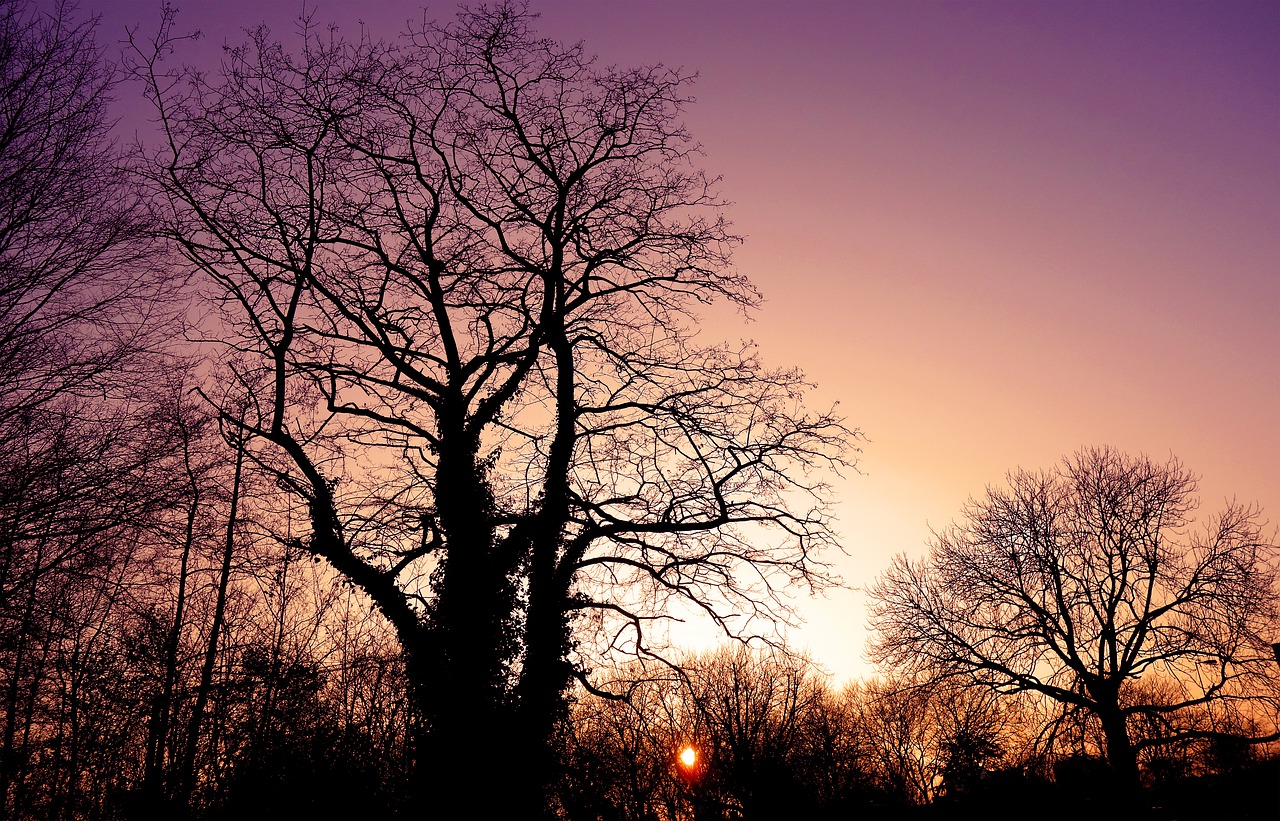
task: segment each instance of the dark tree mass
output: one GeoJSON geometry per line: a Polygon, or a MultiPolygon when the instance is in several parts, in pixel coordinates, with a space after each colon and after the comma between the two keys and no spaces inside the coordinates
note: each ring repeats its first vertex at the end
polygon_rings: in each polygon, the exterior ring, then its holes
{"type": "Polygon", "coordinates": [[[97,43],[94,22],[69,5],[0,0],[0,817],[64,819],[169,818],[531,817],[648,819],[992,815],[998,794],[1069,816],[1116,809],[1078,788],[1104,774],[1127,811],[1173,802],[1188,816],[1226,807],[1186,798],[1229,791],[1241,815],[1267,804],[1259,786],[1275,775],[1279,676],[1266,636],[1278,620],[1277,554],[1256,510],[1238,505],[1195,525],[1192,475],[1179,463],[1085,450],[1048,474],[1015,473],[939,536],[925,561],[898,560],[871,590],[879,678],[837,688],[785,639],[793,595],[834,587],[831,476],[855,464],[860,436],[832,411],[811,410],[802,372],[766,366],[752,344],[719,344],[697,334],[701,312],[716,303],[749,313],[761,298],[730,260],[739,239],[684,121],[693,75],[659,66],[615,68],[535,32],[536,15],[521,2],[464,8],[449,21],[413,24],[396,39],[348,38],[308,17],[290,40],[254,27],[213,66],[184,66],[193,38],[169,6],[112,54],[97,43]],[[121,95],[143,95],[155,126],[128,144],[112,139],[113,105],[121,95]],[[718,630],[726,645],[699,655],[674,647],[667,627],[693,614],[718,630]]]}
{"type": "MultiPolygon", "coordinates": [[[[826,582],[818,553],[830,541],[820,485],[805,483],[811,468],[839,464],[847,432],[836,418],[799,409],[805,385],[797,372],[765,370],[751,349],[699,346],[688,329],[694,307],[717,298],[751,307],[756,292],[727,265],[734,239],[679,120],[688,78],[661,68],[603,70],[579,50],[534,38],[524,8],[502,6],[411,31],[395,45],[306,34],[296,55],[261,31],[230,55],[221,75],[168,74],[162,60],[178,47],[169,22],[151,46],[139,42],[135,71],[144,78],[168,143],[146,154],[146,173],[169,238],[214,291],[231,388],[220,415],[244,437],[251,456],[306,511],[310,530],[298,543],[367,594],[397,632],[422,724],[423,779],[459,784],[502,736],[516,762],[509,789],[487,797],[499,814],[531,815],[545,804],[551,739],[573,680],[585,681],[598,651],[648,652],[644,620],[662,616],[667,598],[687,598],[729,629],[729,612],[772,615],[777,585],[826,582]]],[[[436,801],[463,800],[459,792],[432,790],[436,801]]]]}

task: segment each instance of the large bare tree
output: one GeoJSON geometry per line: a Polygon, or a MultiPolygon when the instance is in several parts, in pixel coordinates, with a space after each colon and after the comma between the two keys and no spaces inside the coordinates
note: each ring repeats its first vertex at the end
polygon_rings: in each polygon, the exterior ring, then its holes
{"type": "Polygon", "coordinates": [[[703,346],[695,339],[696,309],[716,299],[750,309],[758,294],[728,261],[736,239],[681,119],[691,77],[662,67],[604,68],[581,50],[536,37],[523,4],[462,11],[455,23],[413,27],[398,42],[348,41],[310,27],[291,51],[259,29],[213,73],[170,71],[172,16],[154,41],[137,44],[136,73],[144,79],[166,136],[147,158],[169,230],[221,311],[215,332],[230,348],[228,373],[252,399],[250,416],[237,415],[257,461],[310,510],[311,534],[304,546],[364,591],[396,628],[426,727],[422,769],[446,812],[537,812],[548,773],[538,769],[573,678],[587,683],[596,652],[651,653],[649,624],[680,598],[735,635],[748,635],[787,615],[784,587],[829,582],[819,551],[832,543],[821,471],[844,462],[850,433],[834,415],[804,411],[805,382],[799,371],[767,369],[750,346],[703,346]],[[522,762],[507,772],[512,788],[465,798],[466,770],[497,756],[522,762]]]}
{"type": "Polygon", "coordinates": [[[992,488],[966,506],[963,521],[936,536],[929,555],[917,562],[900,555],[871,590],[872,658],[894,668],[931,677],[955,676],[1003,692],[1031,692],[1095,715],[1104,731],[1108,761],[1126,789],[1138,784],[1137,752],[1144,746],[1190,737],[1213,737],[1249,725],[1246,741],[1275,740],[1280,711],[1280,676],[1268,642],[1280,623],[1276,546],[1267,538],[1257,509],[1233,503],[1206,521],[1194,523],[1196,479],[1175,459],[1160,463],[1106,449],[1081,450],[1050,472],[1012,472],[1006,488],[992,488]],[[1177,695],[1146,700],[1134,681],[1169,680],[1177,695]],[[1169,727],[1169,733],[1138,738],[1131,728],[1140,718],[1169,727]]]}

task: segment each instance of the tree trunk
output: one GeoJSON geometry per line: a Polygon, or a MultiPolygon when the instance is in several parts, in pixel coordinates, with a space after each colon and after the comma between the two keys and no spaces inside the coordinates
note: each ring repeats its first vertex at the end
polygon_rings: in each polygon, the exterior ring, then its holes
{"type": "MultiPolygon", "coordinates": [[[[8,677],[5,702],[5,716],[3,739],[0,743],[0,817],[11,817],[8,813],[22,808],[9,805],[10,788],[15,779],[15,771],[19,766],[19,752],[15,747],[17,735],[20,697],[22,691],[21,684],[28,641],[33,637],[32,628],[37,586],[35,579],[30,582],[30,587],[20,626],[15,632],[16,640],[13,652],[11,669],[7,671],[8,677]]],[[[40,552],[36,553],[36,561],[40,560],[40,552]]],[[[27,755],[25,749],[21,756],[27,755]]]]}
{"type": "Polygon", "coordinates": [[[244,447],[242,443],[236,451],[229,511],[217,587],[216,600],[198,686],[196,699],[187,729],[185,752],[183,756],[176,804],[189,810],[191,797],[194,791],[196,779],[196,762],[200,731],[208,701],[225,613],[241,488],[244,457],[244,447]]]}
{"type": "Polygon", "coordinates": [[[1114,776],[1115,796],[1121,810],[1128,811],[1134,809],[1139,804],[1141,784],[1136,751],[1132,744],[1128,734],[1126,716],[1117,704],[1106,704],[1098,706],[1097,712],[1105,735],[1107,760],[1114,776]]]}
{"type": "Polygon", "coordinates": [[[500,702],[483,692],[470,691],[440,665],[439,639],[432,628],[424,626],[416,639],[401,639],[405,652],[406,672],[417,709],[424,720],[417,724],[414,742],[418,759],[414,769],[415,791],[415,811],[424,817],[471,819],[524,817],[509,783],[514,770],[525,765],[513,754],[511,725],[500,702]]]}
{"type": "Polygon", "coordinates": [[[529,606],[526,627],[526,649],[523,669],[517,689],[518,719],[515,726],[520,759],[527,763],[514,775],[526,817],[544,816],[547,811],[550,786],[556,771],[553,742],[556,729],[567,712],[563,693],[570,683],[571,669],[565,657],[569,641],[563,592],[557,590],[554,574],[547,572],[548,579],[539,578],[542,574],[536,570],[530,574],[529,606]]]}
{"type": "MultiPolygon", "coordinates": [[[[556,428],[548,453],[542,501],[528,549],[528,602],[525,621],[523,665],[517,691],[519,748],[528,764],[519,771],[519,783],[527,814],[541,816],[547,813],[550,786],[556,772],[554,737],[558,725],[567,712],[564,694],[572,679],[572,669],[567,658],[570,647],[569,618],[569,576],[563,573],[562,561],[571,567],[574,557],[560,557],[565,524],[569,518],[569,476],[577,430],[575,355],[560,318],[548,327],[548,343],[556,358],[556,428]]],[[[562,318],[565,313],[563,288],[559,287],[555,300],[555,317],[562,318]]],[[[559,270],[560,260],[558,252],[552,270],[559,270]]],[[[552,279],[559,285],[563,281],[558,275],[552,279]]]]}
{"type": "Polygon", "coordinates": [[[166,802],[166,771],[169,760],[170,725],[173,711],[174,694],[178,676],[178,653],[184,624],[190,557],[195,538],[194,530],[200,497],[193,483],[193,494],[188,512],[181,558],[173,622],[167,636],[164,651],[161,689],[154,706],[148,732],[147,751],[142,792],[146,812],[162,816],[172,813],[166,802]]]}
{"type": "Polygon", "coordinates": [[[475,774],[512,761],[513,719],[507,694],[507,678],[517,645],[514,634],[516,593],[512,578],[518,559],[496,543],[491,494],[477,455],[478,445],[465,431],[459,414],[450,436],[442,436],[436,502],[447,551],[427,625],[405,643],[410,683],[428,725],[426,737],[420,740],[419,784],[424,790],[423,802],[444,817],[476,818],[521,816],[527,813],[517,791],[508,786],[513,770],[502,771],[503,784],[494,790],[467,791],[462,785],[475,783],[475,774]]]}

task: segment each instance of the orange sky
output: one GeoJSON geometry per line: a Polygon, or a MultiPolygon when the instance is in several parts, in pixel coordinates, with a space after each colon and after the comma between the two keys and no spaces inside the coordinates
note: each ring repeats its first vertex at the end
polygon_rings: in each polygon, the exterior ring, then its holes
{"type": "MultiPolygon", "coordinates": [[[[752,325],[716,316],[706,333],[756,339],[772,364],[799,364],[818,383],[817,404],[838,400],[851,423],[865,431],[862,473],[838,482],[840,526],[848,553],[835,561],[850,586],[868,584],[896,551],[923,552],[930,526],[946,526],[966,499],[1014,467],[1043,468],[1082,445],[1108,445],[1161,458],[1174,453],[1201,476],[1206,508],[1232,496],[1261,504],[1280,518],[1280,3],[777,3],[713,2],[541,2],[545,35],[583,41],[607,63],[684,65],[701,73],[688,123],[733,205],[728,214],[748,240],[736,259],[768,298],[752,325]]],[[[796,638],[841,679],[863,673],[864,616],[857,593],[839,590],[823,602],[803,604],[810,623],[796,638]]],[[[267,20],[286,37],[299,2],[222,2],[185,8],[179,20],[206,31],[206,54],[245,25],[267,20]]],[[[332,1],[307,3],[351,32],[361,17],[375,36],[392,36],[421,3],[384,2],[370,7],[332,1]]],[[[112,39],[128,24],[154,24],[158,2],[86,0],[82,7],[103,14],[102,40],[112,39]]]]}

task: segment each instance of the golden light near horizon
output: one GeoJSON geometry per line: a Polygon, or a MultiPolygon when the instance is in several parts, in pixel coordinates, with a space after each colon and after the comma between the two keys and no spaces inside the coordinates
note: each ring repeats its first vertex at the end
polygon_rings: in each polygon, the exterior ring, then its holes
{"type": "Polygon", "coordinates": [[[679,754],[679,759],[682,765],[687,768],[692,767],[697,763],[697,751],[691,746],[686,745],[679,754]]]}

